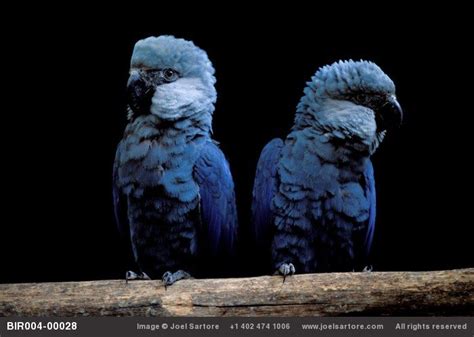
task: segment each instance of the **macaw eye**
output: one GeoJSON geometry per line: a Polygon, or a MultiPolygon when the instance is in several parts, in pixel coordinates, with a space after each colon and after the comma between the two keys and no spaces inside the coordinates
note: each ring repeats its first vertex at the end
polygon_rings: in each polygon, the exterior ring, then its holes
{"type": "Polygon", "coordinates": [[[359,94],[357,95],[356,96],[356,101],[360,103],[365,102],[365,96],[363,94],[359,94]]]}
{"type": "Polygon", "coordinates": [[[168,82],[172,82],[178,79],[178,75],[177,71],[167,68],[169,69],[164,69],[162,73],[163,74],[163,78],[168,82]]]}

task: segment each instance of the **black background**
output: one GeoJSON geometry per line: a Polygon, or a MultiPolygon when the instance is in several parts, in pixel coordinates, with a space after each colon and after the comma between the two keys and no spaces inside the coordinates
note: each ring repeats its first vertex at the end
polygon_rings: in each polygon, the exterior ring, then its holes
{"type": "Polygon", "coordinates": [[[11,59],[3,64],[9,75],[6,100],[10,107],[5,111],[3,155],[4,161],[3,217],[0,229],[2,266],[0,272],[0,282],[104,279],[123,277],[128,261],[114,224],[111,195],[111,174],[115,148],[126,124],[124,95],[131,52],[135,41],[150,35],[170,34],[192,40],[207,52],[216,69],[218,99],[214,116],[214,135],[229,160],[236,185],[244,253],[238,267],[243,275],[259,273],[247,244],[247,235],[252,183],[259,154],[266,142],[277,136],[284,137],[292,124],[295,108],[306,82],[320,66],[342,59],[366,59],[376,62],[395,82],[399,99],[405,113],[404,124],[401,129],[389,135],[374,157],[378,198],[377,221],[372,258],[376,270],[427,270],[474,266],[471,231],[472,197],[472,129],[469,125],[472,115],[472,54],[465,28],[458,22],[447,30],[438,19],[416,25],[418,18],[383,19],[376,23],[369,20],[364,26],[357,21],[338,30],[329,24],[323,25],[318,20],[292,25],[284,20],[250,26],[242,19],[237,26],[217,24],[211,29],[202,30],[200,24],[184,29],[182,25],[169,25],[159,20],[143,20],[142,25],[111,25],[84,17],[72,27],[64,17],[47,29],[40,24],[33,26],[29,35],[13,36],[6,54],[11,59]]]}

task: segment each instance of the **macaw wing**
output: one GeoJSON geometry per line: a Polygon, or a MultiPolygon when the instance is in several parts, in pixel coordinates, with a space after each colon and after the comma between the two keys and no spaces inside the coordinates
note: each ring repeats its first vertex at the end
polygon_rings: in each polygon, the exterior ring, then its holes
{"type": "Polygon", "coordinates": [[[375,180],[373,166],[370,160],[367,160],[367,162],[364,173],[365,183],[365,190],[366,196],[369,202],[369,215],[367,232],[364,245],[365,251],[368,256],[372,244],[375,226],[376,212],[376,199],[375,180]]]}
{"type": "MultiPolygon", "coordinates": [[[[128,243],[130,242],[130,232],[127,207],[128,208],[126,196],[121,192],[118,186],[118,163],[116,159],[113,169],[113,181],[112,192],[114,211],[115,220],[120,234],[124,240],[128,243]]],[[[119,158],[121,149],[120,145],[118,146],[116,158],[119,158]]]]}
{"type": "Polygon", "coordinates": [[[272,237],[271,232],[273,224],[273,215],[271,209],[272,201],[278,189],[278,180],[277,169],[283,144],[282,139],[276,138],[269,142],[263,149],[258,162],[257,167],[253,190],[252,215],[253,233],[256,245],[260,247],[266,247],[270,244],[272,237]]]}
{"type": "Polygon", "coordinates": [[[204,145],[194,168],[194,176],[196,181],[199,186],[202,231],[204,239],[205,250],[215,256],[221,253],[233,255],[236,248],[237,230],[238,224],[235,198],[234,185],[229,166],[222,151],[213,142],[209,142],[204,145]]]}

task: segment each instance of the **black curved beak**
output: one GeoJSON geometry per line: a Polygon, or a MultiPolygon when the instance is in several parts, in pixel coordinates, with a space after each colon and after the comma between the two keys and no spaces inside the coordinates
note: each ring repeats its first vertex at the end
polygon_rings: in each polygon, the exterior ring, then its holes
{"type": "Polygon", "coordinates": [[[132,70],[129,77],[127,85],[127,90],[128,102],[130,107],[135,113],[140,114],[148,113],[149,109],[151,105],[151,99],[153,95],[154,91],[153,86],[148,84],[141,76],[139,72],[135,70],[132,70]]]}
{"type": "Polygon", "coordinates": [[[381,109],[376,112],[376,118],[377,130],[385,130],[400,127],[403,119],[403,111],[400,105],[395,96],[391,95],[381,109]]]}

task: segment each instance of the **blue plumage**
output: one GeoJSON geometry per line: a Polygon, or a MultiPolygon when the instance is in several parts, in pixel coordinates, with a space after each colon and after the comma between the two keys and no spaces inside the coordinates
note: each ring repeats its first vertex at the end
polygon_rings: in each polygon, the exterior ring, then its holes
{"type": "Polygon", "coordinates": [[[255,239],[259,247],[272,250],[272,267],[284,275],[300,272],[344,271],[363,268],[372,242],[375,223],[375,182],[370,157],[383,139],[387,129],[401,121],[401,110],[395,98],[395,86],[388,76],[374,63],[363,61],[357,62],[347,61],[323,67],[315,75],[304,90],[304,95],[298,105],[293,128],[285,140],[274,139],[263,149],[258,165],[254,184],[252,214],[255,239]]]}
{"type": "Polygon", "coordinates": [[[367,161],[366,167],[364,172],[365,184],[365,193],[367,198],[369,202],[370,207],[369,212],[368,227],[365,242],[364,240],[365,253],[368,255],[370,251],[372,244],[375,226],[376,214],[376,199],[375,180],[373,168],[371,161],[367,161]]]}
{"type": "Polygon", "coordinates": [[[235,203],[234,186],[230,170],[223,154],[215,143],[209,142],[203,146],[200,156],[196,162],[194,172],[194,176],[199,187],[201,202],[201,216],[203,227],[202,229],[205,234],[204,240],[207,244],[208,249],[212,256],[221,253],[231,255],[235,253],[237,222],[237,217],[235,203]]]}
{"type": "Polygon", "coordinates": [[[254,189],[253,192],[253,202],[252,207],[254,236],[260,245],[267,246],[270,242],[265,242],[271,238],[272,226],[272,201],[278,189],[277,166],[280,156],[281,150],[284,142],[280,139],[274,139],[266,145],[262,152],[258,163],[254,189]]]}
{"type": "Polygon", "coordinates": [[[228,164],[222,152],[211,138],[214,105],[216,98],[214,70],[204,51],[198,48],[191,42],[169,36],[160,36],[138,41],[134,48],[128,85],[129,101],[129,121],[122,140],[118,146],[114,166],[114,187],[113,192],[116,218],[121,232],[131,243],[135,259],[142,275],[154,278],[163,278],[165,284],[171,284],[178,279],[189,276],[188,272],[194,275],[201,275],[204,268],[208,269],[218,257],[223,259],[234,254],[237,226],[237,219],[233,181],[228,164]]]}

